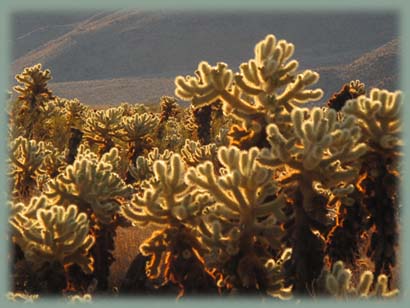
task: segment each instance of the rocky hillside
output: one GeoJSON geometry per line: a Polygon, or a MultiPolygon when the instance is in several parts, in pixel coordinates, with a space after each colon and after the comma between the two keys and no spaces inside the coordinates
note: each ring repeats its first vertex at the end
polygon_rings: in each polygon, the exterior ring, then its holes
{"type": "Polygon", "coordinates": [[[393,40],[359,57],[349,64],[325,67],[320,67],[313,70],[319,72],[321,77],[319,83],[319,87],[326,90],[325,98],[330,97],[332,93],[339,90],[344,83],[357,79],[365,83],[367,88],[374,88],[372,87],[384,88],[393,91],[400,89],[399,78],[400,73],[399,66],[399,39],[393,39],[393,40]]]}
{"type": "Polygon", "coordinates": [[[398,45],[398,19],[391,13],[362,13],[258,12],[166,12],[160,11],[150,12],[133,10],[112,12],[78,12],[59,14],[44,13],[16,14],[13,20],[12,50],[14,59],[10,78],[27,66],[39,63],[52,70],[53,80],[51,86],[57,95],[68,97],[76,97],[91,104],[116,104],[122,101],[157,102],[160,95],[173,95],[173,77],[182,74],[192,74],[201,59],[213,63],[224,61],[234,69],[242,62],[252,57],[254,44],[270,33],[294,43],[296,47],[295,58],[299,60],[302,68],[317,69],[322,75],[320,86],[328,93],[337,90],[343,82],[358,78],[370,85],[384,85],[397,89],[398,45]]]}

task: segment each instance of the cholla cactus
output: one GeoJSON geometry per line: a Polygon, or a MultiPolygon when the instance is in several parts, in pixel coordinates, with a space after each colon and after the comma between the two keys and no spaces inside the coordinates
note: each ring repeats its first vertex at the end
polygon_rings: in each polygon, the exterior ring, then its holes
{"type": "Polygon", "coordinates": [[[198,125],[197,125],[194,113],[195,109],[193,105],[190,105],[189,107],[184,110],[182,121],[182,125],[184,126],[186,131],[190,134],[190,139],[197,141],[198,139],[198,125]]]}
{"type": "Polygon", "coordinates": [[[131,161],[134,162],[137,157],[143,154],[144,149],[149,149],[153,140],[148,137],[152,136],[155,129],[158,125],[160,121],[158,117],[152,114],[146,113],[136,114],[134,116],[125,118],[123,122],[124,122],[124,129],[126,133],[123,138],[123,140],[129,142],[129,156],[131,161]]]}
{"type": "Polygon", "coordinates": [[[204,267],[201,257],[203,250],[195,235],[194,228],[198,223],[203,210],[209,203],[209,196],[199,192],[186,185],[184,181],[184,165],[179,154],[173,154],[168,162],[156,160],[153,165],[156,182],[150,184],[149,188],[145,190],[142,196],[134,195],[133,201],[122,208],[123,215],[136,225],[143,226],[150,224],[158,225],[161,229],[153,233],[140,247],[142,254],[151,258],[146,266],[147,276],[151,279],[158,279],[163,284],[170,282],[177,284],[184,293],[194,285],[198,288],[206,287],[202,284],[209,284],[211,277],[204,267]]]}
{"type": "Polygon", "coordinates": [[[375,275],[382,273],[389,275],[392,267],[396,264],[396,247],[398,239],[397,220],[398,213],[400,173],[399,160],[402,155],[401,150],[403,143],[401,136],[402,124],[400,117],[402,109],[402,96],[400,91],[390,92],[386,90],[372,89],[369,96],[360,96],[356,99],[348,101],[342,111],[346,114],[356,116],[358,125],[361,129],[363,135],[362,139],[369,145],[369,151],[362,159],[362,165],[360,177],[356,185],[361,193],[358,203],[370,213],[370,226],[373,231],[371,243],[368,254],[375,263],[375,275]]]}
{"type": "MultiPolygon", "coordinates": [[[[268,167],[273,168],[285,165],[292,170],[286,179],[286,183],[298,181],[303,182],[307,190],[313,189],[317,193],[332,196],[334,200],[341,199],[345,202],[352,202],[346,196],[354,190],[351,184],[358,174],[358,165],[353,163],[367,152],[367,146],[360,142],[360,129],[356,126],[354,117],[347,117],[341,122],[336,121],[336,112],[332,110],[324,111],[319,108],[314,108],[310,111],[306,109],[294,109],[291,114],[293,127],[293,135],[288,138],[281,134],[276,124],[270,124],[267,128],[268,141],[271,145],[271,150],[265,149],[261,152],[260,161],[268,167]]],[[[304,208],[309,212],[315,211],[305,203],[304,208]]]]}
{"type": "Polygon", "coordinates": [[[328,100],[327,105],[328,107],[337,111],[340,111],[345,105],[348,100],[356,98],[361,95],[365,94],[365,85],[358,80],[354,80],[347,84],[343,85],[343,86],[339,92],[333,94],[333,96],[328,100]]]}
{"type": "Polygon", "coordinates": [[[93,233],[96,235],[96,244],[92,250],[92,254],[95,260],[95,274],[98,279],[98,290],[106,290],[108,287],[109,268],[114,260],[113,256],[115,231],[119,222],[119,210],[122,204],[131,197],[133,190],[130,185],[126,185],[119,175],[115,173],[115,153],[119,153],[116,148],[112,148],[109,152],[105,154],[98,160],[98,156],[89,150],[80,150],[75,161],[72,165],[67,166],[65,170],[47,184],[47,188],[45,193],[54,203],[66,205],[69,204],[76,204],[82,212],[87,213],[91,220],[93,233]]]}
{"type": "Polygon", "coordinates": [[[20,127],[20,130],[25,131],[24,137],[32,139],[41,137],[38,130],[42,130],[42,124],[40,120],[40,112],[39,108],[43,106],[48,101],[54,99],[52,92],[47,88],[47,83],[51,78],[51,74],[49,70],[42,70],[41,63],[30,67],[25,68],[21,74],[16,75],[16,80],[22,85],[15,86],[13,89],[19,94],[18,99],[12,109],[11,116],[12,125],[20,127]]]}
{"type": "Polygon", "coordinates": [[[147,157],[143,156],[138,156],[135,162],[135,166],[133,165],[129,165],[129,171],[131,175],[137,182],[136,184],[142,184],[143,181],[149,180],[154,177],[153,165],[155,161],[160,160],[168,162],[171,157],[173,152],[167,149],[161,153],[157,147],[154,147],[147,155],[147,157]]]}
{"type": "Polygon", "coordinates": [[[352,204],[353,199],[348,196],[355,189],[352,183],[356,180],[359,170],[358,159],[366,153],[367,148],[365,144],[360,142],[360,130],[355,124],[355,117],[347,117],[341,122],[336,121],[336,111],[332,110],[325,112],[317,107],[311,110],[295,108],[291,114],[293,129],[287,138],[281,133],[277,125],[271,123],[267,128],[268,141],[271,145],[271,150],[264,149],[260,156],[260,161],[269,168],[283,167],[285,172],[278,179],[285,188],[288,198],[294,205],[294,224],[288,230],[291,237],[293,252],[289,276],[294,277],[295,291],[299,293],[307,293],[306,289],[319,274],[323,266],[324,242],[320,236],[312,232],[312,227],[320,230],[330,226],[334,223],[335,213],[331,211],[338,205],[338,201],[347,204],[352,204]]]}
{"type": "MultiPolygon", "coordinates": [[[[89,251],[94,242],[94,238],[89,235],[89,224],[86,214],[80,213],[75,205],[70,205],[66,208],[61,206],[53,205],[48,208],[43,208],[44,198],[31,201],[30,209],[25,211],[19,210],[16,218],[9,220],[13,226],[26,259],[33,264],[35,269],[40,269],[44,263],[50,263],[57,262],[63,266],[67,266],[74,263],[78,264],[87,274],[93,272],[93,259],[88,256],[89,251]],[[35,218],[25,216],[26,213],[31,216],[33,208],[36,208],[36,214],[35,218]]],[[[15,207],[21,207],[20,204],[15,207]]]]}
{"type": "Polygon", "coordinates": [[[297,74],[298,62],[295,60],[289,61],[294,51],[294,45],[283,40],[276,41],[275,36],[269,35],[255,46],[255,58],[246,63],[241,64],[240,73],[234,74],[225,63],[218,63],[214,68],[206,62],[201,62],[196,73],[196,78],[189,76],[185,77],[179,76],[175,79],[176,88],[175,93],[180,98],[191,101],[195,107],[205,106],[221,100],[223,104],[224,113],[231,115],[242,122],[244,129],[252,131],[247,138],[257,145],[261,145],[264,141],[264,126],[274,121],[279,124],[288,121],[289,114],[294,107],[306,102],[320,99],[323,93],[321,90],[308,90],[307,88],[317,82],[319,78],[318,74],[309,70],[297,74]]]}
{"type": "MultiPolygon", "coordinates": [[[[23,73],[16,76],[17,81],[24,84],[13,89],[21,95],[12,107],[10,116],[12,131],[20,131],[22,136],[32,139],[41,140],[51,142],[61,151],[67,146],[67,141],[69,137],[69,125],[67,117],[67,111],[66,100],[53,96],[51,92],[47,87],[47,83],[51,78],[49,70],[42,71],[40,63],[38,65],[25,69],[23,73]]],[[[76,117],[75,122],[81,118],[76,117]]]]}
{"type": "Polygon", "coordinates": [[[133,116],[136,114],[140,114],[147,113],[148,111],[147,107],[143,104],[137,103],[133,105],[127,102],[122,102],[120,105],[120,106],[123,110],[123,115],[128,117],[133,116]]]}
{"type": "Polygon", "coordinates": [[[61,102],[64,106],[65,120],[67,139],[65,145],[67,149],[66,156],[66,162],[70,164],[74,162],[77,152],[78,147],[82,141],[83,135],[83,127],[85,123],[85,119],[90,112],[90,110],[87,106],[83,104],[77,99],[71,100],[61,100],[61,102]]]}
{"type": "Polygon", "coordinates": [[[79,287],[78,282],[72,282],[69,274],[72,268],[77,268],[89,274],[93,271],[93,258],[88,256],[95,239],[89,232],[89,223],[85,213],[78,214],[77,206],[72,205],[65,207],[55,205],[43,195],[31,199],[28,205],[22,203],[12,204],[9,221],[12,227],[12,239],[24,253],[24,258],[15,264],[14,268],[15,272],[13,276],[16,280],[14,286],[17,290],[21,289],[21,279],[24,279],[24,289],[33,292],[61,293],[66,287],[79,287]]]}
{"type": "Polygon", "coordinates": [[[161,140],[165,136],[167,136],[166,131],[166,127],[167,123],[170,118],[175,118],[179,112],[178,107],[178,105],[175,98],[174,97],[166,96],[162,96],[160,99],[160,119],[156,135],[157,139],[161,140]]]}
{"type": "Polygon", "coordinates": [[[198,141],[194,141],[186,138],[184,145],[181,150],[181,155],[185,163],[190,166],[195,166],[202,162],[208,160],[216,162],[217,150],[216,144],[212,143],[205,145],[201,145],[198,141]]]}
{"type": "Polygon", "coordinates": [[[178,109],[178,105],[176,100],[174,97],[166,96],[162,96],[160,99],[160,107],[161,111],[160,120],[160,124],[162,124],[166,122],[171,117],[176,117],[179,112],[178,109]]]}
{"type": "MultiPolygon", "coordinates": [[[[292,250],[288,248],[283,251],[283,252],[279,258],[276,261],[272,258],[267,260],[264,266],[267,272],[267,280],[270,281],[282,282],[284,276],[283,271],[284,273],[283,267],[286,262],[291,258],[292,250]]],[[[282,283],[278,285],[272,284],[268,287],[266,291],[268,295],[279,298],[285,300],[289,299],[291,297],[292,287],[288,287],[286,288],[282,286],[282,283]]]]}
{"type": "Polygon", "coordinates": [[[13,266],[20,260],[24,259],[24,247],[22,247],[28,243],[21,236],[18,228],[14,227],[22,225],[29,229],[34,226],[36,215],[38,209],[48,209],[51,205],[44,195],[39,196],[41,197],[32,197],[29,202],[9,202],[10,206],[9,221],[11,228],[10,238],[13,245],[12,248],[13,266]]]}
{"type": "Polygon", "coordinates": [[[92,303],[92,295],[88,293],[81,295],[76,295],[68,296],[67,298],[69,303],[73,304],[77,304],[92,303]]]}
{"type": "Polygon", "coordinates": [[[163,138],[158,138],[158,146],[161,151],[164,151],[165,149],[169,149],[175,152],[178,152],[184,144],[185,128],[181,126],[179,120],[173,117],[170,117],[163,127],[163,138]]]}
{"type": "Polygon", "coordinates": [[[16,197],[26,198],[35,190],[37,177],[46,174],[46,170],[44,168],[44,161],[47,156],[51,154],[51,152],[42,141],[38,142],[34,140],[29,140],[21,136],[11,142],[10,147],[10,155],[11,169],[9,174],[11,175],[13,183],[12,192],[16,197]]]}
{"type": "Polygon", "coordinates": [[[92,114],[87,118],[86,123],[84,127],[84,136],[88,141],[90,143],[97,143],[99,146],[99,150],[101,154],[108,152],[111,148],[115,146],[115,142],[119,142],[125,134],[123,128],[124,124],[122,120],[124,110],[120,107],[116,108],[110,108],[106,110],[99,110],[92,114]]]}
{"type": "Polygon", "coordinates": [[[364,95],[365,93],[365,84],[361,82],[359,81],[361,80],[353,80],[349,83],[350,91],[352,98],[355,98],[361,95],[364,95]]]}
{"type": "MultiPolygon", "coordinates": [[[[100,160],[102,162],[110,164],[113,166],[112,172],[113,172],[119,175],[121,179],[125,180],[127,176],[129,169],[128,153],[126,149],[122,148],[112,148],[111,150],[103,155],[100,160]]],[[[80,151],[84,152],[85,147],[81,147],[80,151]]]]}
{"type": "Polygon", "coordinates": [[[48,142],[53,143],[53,145],[61,151],[63,151],[67,144],[69,132],[67,131],[66,118],[66,113],[65,108],[60,105],[61,99],[56,98],[56,99],[44,102],[41,106],[38,106],[38,114],[36,119],[37,125],[35,137],[34,139],[47,141],[48,142]]]}
{"type": "Polygon", "coordinates": [[[45,149],[46,153],[50,153],[44,158],[43,164],[43,168],[48,176],[51,178],[53,178],[63,171],[67,164],[65,160],[65,156],[66,156],[64,151],[60,151],[56,148],[54,146],[52,143],[45,143],[45,149]]]}
{"type": "Polygon", "coordinates": [[[21,202],[16,203],[10,202],[10,206],[9,221],[12,227],[12,233],[13,241],[22,246],[28,242],[23,240],[21,236],[19,236],[19,226],[24,226],[28,228],[32,227],[36,218],[36,214],[39,209],[48,209],[51,205],[48,199],[43,195],[37,197],[32,197],[28,204],[21,202]]]}
{"type": "Polygon", "coordinates": [[[143,113],[141,114],[135,114],[134,116],[126,118],[124,121],[124,128],[127,133],[125,137],[129,141],[136,141],[141,138],[153,132],[154,128],[159,124],[159,118],[155,115],[147,113],[143,113]]]}
{"type": "Polygon", "coordinates": [[[360,96],[356,99],[348,101],[343,109],[342,108],[343,113],[357,116],[359,125],[362,129],[364,137],[373,145],[380,147],[383,149],[391,149],[399,147],[402,145],[402,141],[400,137],[401,129],[401,119],[400,121],[402,103],[401,98],[401,93],[398,91],[393,93],[386,90],[372,89],[370,93],[370,97],[360,96]]]}
{"type": "Polygon", "coordinates": [[[38,299],[40,295],[36,294],[29,294],[18,292],[8,292],[7,295],[7,299],[12,302],[19,302],[28,303],[32,303],[38,299]]]}
{"type": "Polygon", "coordinates": [[[89,111],[89,107],[83,104],[77,99],[72,99],[74,100],[63,100],[65,112],[66,116],[67,126],[71,128],[81,129],[82,127],[85,123],[85,117],[88,111],[89,111]]]}
{"type": "Polygon", "coordinates": [[[374,276],[371,271],[366,271],[361,273],[359,282],[355,285],[352,284],[352,272],[348,269],[346,269],[342,261],[334,262],[331,272],[327,272],[324,276],[326,289],[333,297],[345,299],[355,297],[368,298],[379,297],[387,299],[398,296],[399,289],[389,290],[387,285],[388,279],[386,275],[378,275],[375,286],[371,292],[374,276]]]}
{"type": "Polygon", "coordinates": [[[203,203],[195,200],[195,196],[188,193],[190,189],[184,182],[184,168],[183,161],[178,154],[173,154],[170,158],[168,163],[160,160],[156,160],[153,165],[153,169],[155,177],[158,182],[152,185],[149,189],[145,191],[143,196],[134,195],[133,202],[123,208],[123,214],[134,223],[144,225],[151,222],[161,225],[179,221],[180,220],[187,224],[194,224],[194,221],[190,222],[203,208],[198,206],[203,203]]]}
{"type": "Polygon", "coordinates": [[[41,176],[51,177],[55,176],[65,167],[64,154],[57,149],[49,142],[46,143],[42,141],[29,140],[21,136],[11,142],[10,147],[10,152],[11,170],[10,174],[14,180],[14,186],[13,190],[15,194],[19,194],[23,196],[27,195],[29,190],[33,188],[33,184],[38,183],[41,176]]]}
{"type": "Polygon", "coordinates": [[[31,67],[25,68],[23,72],[15,77],[18,82],[22,84],[21,86],[16,86],[13,88],[16,92],[20,94],[19,99],[29,104],[32,109],[36,104],[40,104],[53,98],[51,91],[47,88],[47,82],[52,79],[50,70],[42,70],[41,64],[37,64],[31,67]]]}
{"type": "Polygon", "coordinates": [[[218,158],[223,167],[220,177],[214,173],[214,166],[210,161],[200,164],[195,168],[191,167],[186,176],[187,181],[211,194],[215,199],[214,205],[208,209],[207,219],[200,226],[202,240],[208,248],[207,263],[223,267],[228,263],[238,264],[232,272],[224,273],[229,276],[229,281],[237,288],[254,290],[271,293],[274,285],[279,295],[283,287],[281,279],[270,280],[268,272],[264,265],[270,257],[269,250],[277,250],[281,248],[280,241],[283,232],[277,222],[285,219],[281,209],[285,204],[283,196],[278,194],[278,188],[273,180],[273,173],[260,165],[256,160],[260,151],[256,147],[246,151],[241,151],[235,147],[220,147],[218,151],[218,158]]]}
{"type": "Polygon", "coordinates": [[[57,204],[77,204],[81,211],[87,212],[89,215],[94,214],[99,222],[103,224],[107,224],[111,222],[114,214],[119,210],[121,204],[132,195],[132,187],[125,184],[123,180],[115,173],[113,164],[109,162],[118,150],[114,148],[99,159],[96,154],[88,150],[78,154],[76,161],[71,165],[67,166],[64,171],[48,183],[47,188],[45,192],[47,196],[57,204]]]}

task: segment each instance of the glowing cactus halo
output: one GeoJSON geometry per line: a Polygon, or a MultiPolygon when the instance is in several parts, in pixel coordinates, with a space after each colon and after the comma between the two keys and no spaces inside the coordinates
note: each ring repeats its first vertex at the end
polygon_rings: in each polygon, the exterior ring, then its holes
{"type": "Polygon", "coordinates": [[[28,209],[34,209],[35,213],[32,210],[20,211],[11,218],[10,222],[13,227],[15,240],[22,249],[27,260],[32,263],[35,269],[39,269],[46,263],[58,262],[62,266],[67,266],[75,263],[79,265],[85,273],[91,273],[93,270],[93,258],[88,256],[90,250],[95,242],[95,238],[89,234],[89,221],[86,213],[79,213],[77,206],[72,204],[66,207],[52,204],[48,201],[44,195],[39,198],[33,197],[30,203],[28,209]]]}
{"type": "Polygon", "coordinates": [[[347,101],[345,105],[342,109],[343,113],[356,116],[358,124],[362,130],[364,137],[370,141],[373,144],[385,149],[394,149],[403,145],[403,142],[401,138],[402,124],[401,118],[402,104],[402,92],[400,91],[391,92],[386,90],[381,90],[377,88],[373,88],[370,92],[369,97],[362,95],[354,99],[347,101]]]}

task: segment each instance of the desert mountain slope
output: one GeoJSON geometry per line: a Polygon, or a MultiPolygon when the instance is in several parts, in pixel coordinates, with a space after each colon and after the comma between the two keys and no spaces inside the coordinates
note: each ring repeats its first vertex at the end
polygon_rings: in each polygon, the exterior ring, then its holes
{"type": "MultiPolygon", "coordinates": [[[[77,97],[84,102],[93,105],[103,104],[104,105],[114,105],[125,101],[135,103],[135,102],[146,103],[155,103],[159,101],[159,97],[163,95],[173,95],[174,89],[174,77],[161,77],[155,78],[133,77],[131,78],[121,78],[106,80],[94,80],[50,83],[50,87],[54,93],[62,97],[73,98],[77,97]]],[[[394,39],[386,44],[367,53],[366,53],[349,64],[327,67],[312,68],[321,74],[318,87],[322,88],[325,92],[324,98],[316,104],[322,104],[336,91],[338,91],[343,84],[352,80],[358,79],[365,83],[368,89],[374,87],[384,88],[393,91],[399,89],[399,58],[398,54],[399,50],[398,39],[394,39]]]]}
{"type": "Polygon", "coordinates": [[[389,42],[363,55],[356,59],[350,64],[316,68],[314,70],[320,74],[319,87],[325,90],[324,100],[328,98],[335,92],[339,90],[344,83],[358,79],[364,83],[368,89],[375,87],[382,88],[394,91],[400,89],[399,80],[400,71],[399,68],[399,39],[394,39],[389,42]]]}
{"type": "Polygon", "coordinates": [[[119,78],[113,79],[76,81],[51,83],[49,85],[53,93],[61,97],[73,99],[77,98],[84,103],[100,107],[104,107],[117,105],[122,102],[151,104],[159,102],[159,98],[164,95],[174,96],[174,78],[143,78],[131,77],[129,78],[119,78]]]}
{"type": "Polygon", "coordinates": [[[12,45],[11,55],[13,60],[15,60],[38,48],[42,48],[43,45],[52,40],[57,39],[63,35],[71,31],[80,23],[93,17],[101,16],[102,13],[88,12],[67,11],[63,13],[57,12],[18,12],[13,15],[11,19],[12,45]]]}
{"type": "Polygon", "coordinates": [[[226,62],[236,72],[239,64],[253,57],[253,45],[270,33],[294,43],[296,47],[294,58],[299,61],[301,69],[313,69],[321,74],[319,86],[325,90],[325,100],[344,83],[354,79],[360,79],[370,87],[377,86],[394,90],[398,88],[398,21],[394,14],[371,14],[344,12],[336,13],[239,12],[174,12],[129,10],[112,12],[102,11],[97,12],[33,13],[18,13],[13,16],[12,48],[14,59],[10,78],[27,66],[42,63],[44,68],[51,68],[53,79],[49,86],[59,96],[70,98],[76,97],[88,104],[113,105],[124,101],[133,102],[158,102],[160,95],[173,95],[174,87],[173,81],[176,75],[193,74],[199,62],[205,60],[213,64],[219,61],[226,62]]]}
{"type": "MultiPolygon", "coordinates": [[[[246,12],[227,12],[223,13],[207,12],[145,12],[134,11],[100,12],[90,16],[86,15],[64,23],[65,27],[58,36],[58,30],[47,39],[31,40],[35,48],[14,44],[13,54],[19,55],[12,64],[12,74],[19,73],[25,66],[41,63],[52,70],[55,82],[110,79],[134,77],[172,77],[179,74],[191,73],[197,66],[199,61],[204,60],[213,63],[220,61],[227,62],[232,68],[252,57],[254,44],[270,33],[294,43],[296,47],[295,55],[303,68],[345,64],[393,39],[397,34],[397,20],[390,14],[336,13],[338,14],[269,12],[258,13],[246,12]]],[[[24,36],[23,25],[20,25],[18,36],[24,36]]],[[[28,27],[27,32],[33,31],[28,27]]]]}

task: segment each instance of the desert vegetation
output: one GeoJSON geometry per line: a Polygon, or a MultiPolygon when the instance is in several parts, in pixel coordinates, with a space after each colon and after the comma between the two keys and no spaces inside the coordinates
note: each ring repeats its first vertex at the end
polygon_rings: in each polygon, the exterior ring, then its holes
{"type": "Polygon", "coordinates": [[[129,295],[154,297],[163,295],[178,298],[200,295],[218,297],[253,296],[259,299],[287,300],[306,297],[339,299],[390,299],[398,296],[400,274],[399,219],[402,145],[401,130],[402,93],[374,88],[369,90],[358,80],[349,81],[322,106],[309,107],[323,97],[323,91],[315,87],[320,75],[312,70],[300,70],[298,61],[293,58],[294,44],[267,34],[255,47],[253,57],[235,70],[221,62],[212,65],[202,60],[193,75],[175,77],[175,97],[162,95],[156,108],[138,104],[123,103],[115,107],[95,109],[77,100],[58,97],[47,87],[52,74],[40,64],[25,68],[16,78],[18,85],[12,88],[18,96],[9,102],[9,228],[10,299],[31,301],[51,295],[74,301],[88,301],[100,296],[129,295]],[[120,278],[114,265],[116,259],[124,258],[129,251],[135,251],[126,273],[120,278]],[[178,99],[191,103],[188,108],[180,107],[178,99]]]}

